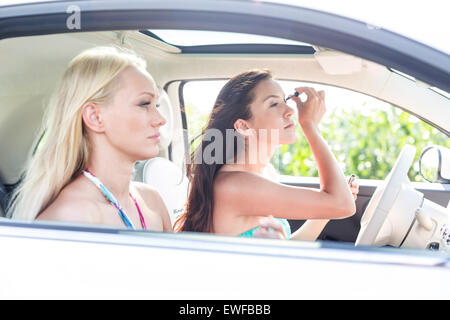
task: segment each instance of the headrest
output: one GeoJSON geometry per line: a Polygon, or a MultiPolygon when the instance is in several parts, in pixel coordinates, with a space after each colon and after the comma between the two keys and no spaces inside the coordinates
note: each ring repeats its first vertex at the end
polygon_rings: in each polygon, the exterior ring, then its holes
{"type": "Polygon", "coordinates": [[[147,161],[143,169],[143,182],[151,186],[157,190],[161,196],[168,210],[172,225],[184,211],[187,200],[189,183],[187,178],[179,167],[169,160],[161,157],[156,157],[147,161]]]}
{"type": "Polygon", "coordinates": [[[173,133],[173,112],[171,103],[168,95],[164,89],[160,89],[159,102],[158,100],[159,106],[158,110],[161,114],[166,120],[166,124],[160,128],[160,146],[164,149],[168,147],[171,142],[173,133]]]}

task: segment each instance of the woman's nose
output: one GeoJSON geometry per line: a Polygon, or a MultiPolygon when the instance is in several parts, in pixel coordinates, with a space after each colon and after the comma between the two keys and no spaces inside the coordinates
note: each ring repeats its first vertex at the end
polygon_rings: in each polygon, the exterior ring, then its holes
{"type": "Polygon", "coordinates": [[[292,117],[295,113],[294,109],[289,106],[286,103],[286,110],[284,114],[284,117],[288,119],[292,117]]]}
{"type": "Polygon", "coordinates": [[[154,119],[153,117],[152,121],[153,119],[152,124],[155,127],[159,127],[165,125],[167,121],[162,115],[157,108],[155,108],[154,119]]]}

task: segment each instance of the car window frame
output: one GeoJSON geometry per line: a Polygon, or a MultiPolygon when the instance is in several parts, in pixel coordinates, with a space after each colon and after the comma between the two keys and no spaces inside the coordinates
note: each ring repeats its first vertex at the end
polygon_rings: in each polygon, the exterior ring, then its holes
{"type": "Polygon", "coordinates": [[[80,30],[67,30],[68,5],[73,4],[78,6],[84,17],[82,31],[154,29],[188,29],[193,26],[198,29],[218,31],[240,32],[285,38],[291,40],[310,43],[348,53],[393,68],[450,93],[450,72],[444,68],[450,63],[450,56],[436,49],[385,29],[372,27],[358,20],[304,7],[265,2],[257,3],[250,1],[217,1],[193,0],[188,3],[184,1],[146,2],[134,1],[125,3],[105,0],[92,0],[90,1],[55,2],[30,3],[5,6],[0,13],[0,20],[4,26],[0,31],[0,40],[13,37],[55,33],[80,32],[80,30]],[[244,24],[231,23],[237,19],[244,19],[248,22],[244,24]],[[409,52],[416,52],[413,57],[409,52]]]}

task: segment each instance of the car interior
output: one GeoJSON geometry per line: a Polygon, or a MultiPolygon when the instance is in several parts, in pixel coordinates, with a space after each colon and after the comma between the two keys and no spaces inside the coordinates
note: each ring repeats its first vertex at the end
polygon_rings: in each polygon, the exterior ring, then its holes
{"type": "MultiPolygon", "coordinates": [[[[161,112],[168,121],[166,126],[161,129],[160,153],[158,158],[136,164],[135,180],[142,181],[158,189],[167,207],[173,222],[183,210],[188,188],[185,161],[190,149],[188,133],[189,120],[186,116],[182,93],[183,84],[192,80],[209,79],[227,79],[245,70],[256,68],[268,68],[279,79],[325,84],[358,92],[374,97],[398,107],[448,134],[443,128],[450,122],[450,110],[442,106],[448,106],[448,99],[428,85],[410,78],[382,65],[338,51],[309,44],[299,43],[287,45],[277,44],[263,46],[245,44],[219,45],[174,45],[158,36],[158,30],[134,30],[130,31],[112,31],[54,34],[6,39],[0,42],[0,59],[8,62],[8,67],[3,69],[0,78],[0,149],[0,208],[0,217],[5,214],[9,194],[19,181],[23,169],[40,138],[38,134],[45,105],[71,59],[84,49],[100,45],[116,45],[131,48],[146,59],[149,71],[160,88],[161,96],[161,112]]],[[[360,191],[357,202],[357,213],[351,218],[330,222],[319,239],[349,242],[354,242],[358,234],[362,215],[378,185],[376,181],[365,180],[360,183],[360,191]]],[[[450,190],[420,182],[417,186],[426,197],[442,206],[446,207],[450,199],[450,190]]],[[[319,187],[319,180],[283,177],[282,182],[298,186],[319,187]]],[[[301,225],[303,221],[290,221],[293,230],[301,225]]]]}
{"type": "Polygon", "coordinates": [[[3,183],[0,180],[0,216],[4,216],[5,214],[6,207],[7,203],[7,192],[5,187],[3,183]]]}

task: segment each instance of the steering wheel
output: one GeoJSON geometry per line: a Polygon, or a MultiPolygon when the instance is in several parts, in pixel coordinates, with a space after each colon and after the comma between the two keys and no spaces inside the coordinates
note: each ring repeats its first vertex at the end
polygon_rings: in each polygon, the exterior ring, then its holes
{"type": "MultiPolygon", "coordinates": [[[[392,236],[395,232],[398,236],[400,232],[397,227],[403,228],[403,226],[409,227],[411,225],[409,221],[413,219],[413,216],[405,216],[405,213],[411,210],[404,210],[404,206],[410,206],[411,198],[411,193],[413,188],[408,186],[410,183],[407,174],[409,169],[412,164],[416,151],[415,147],[405,144],[392,169],[382,184],[377,187],[361,219],[361,227],[355,245],[377,245],[384,241],[379,239],[385,237],[384,245],[390,242],[395,242],[399,246],[402,241],[393,241],[392,236]],[[397,223],[400,219],[402,223],[397,223]],[[395,206],[395,210],[391,209],[395,206]]],[[[414,193],[412,198],[416,199],[414,193]]]]}

